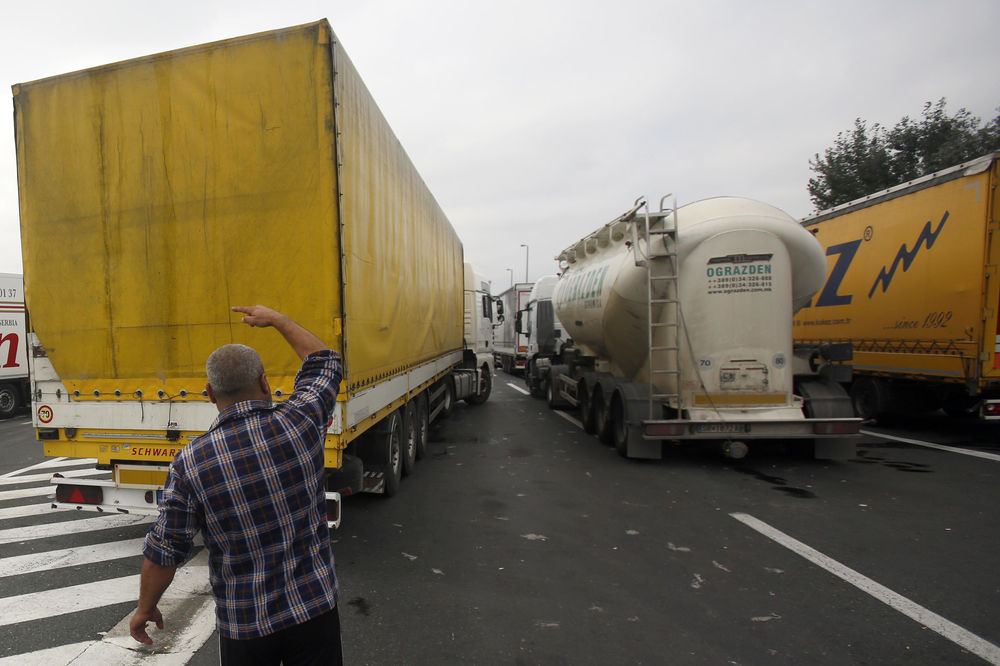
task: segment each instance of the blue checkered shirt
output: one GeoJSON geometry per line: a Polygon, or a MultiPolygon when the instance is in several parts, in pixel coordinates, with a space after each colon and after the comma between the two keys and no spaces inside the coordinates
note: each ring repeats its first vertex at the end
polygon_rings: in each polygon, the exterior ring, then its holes
{"type": "Polygon", "coordinates": [[[217,627],[222,636],[233,639],[249,639],[264,636],[307,621],[336,607],[338,589],[326,518],[324,479],[324,442],[342,374],[339,354],[328,349],[309,355],[295,378],[295,391],[285,402],[243,401],[221,411],[211,428],[180,451],[169,468],[158,519],[147,534],[143,549],[145,557],[160,566],[177,566],[190,554],[195,533],[201,529],[210,557],[210,578],[217,609],[217,627]]]}

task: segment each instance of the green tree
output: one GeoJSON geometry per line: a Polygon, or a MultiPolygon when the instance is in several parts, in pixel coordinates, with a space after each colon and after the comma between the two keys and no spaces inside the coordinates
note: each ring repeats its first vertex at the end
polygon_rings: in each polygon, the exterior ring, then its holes
{"type": "Polygon", "coordinates": [[[838,133],[834,145],[809,161],[810,169],[817,175],[809,180],[807,187],[811,200],[817,211],[838,205],[1000,149],[1000,114],[980,128],[980,120],[963,108],[950,118],[945,111],[946,100],[942,98],[935,104],[927,101],[918,122],[904,116],[890,131],[877,124],[869,126],[863,119],[856,119],[852,131],[838,133]]]}

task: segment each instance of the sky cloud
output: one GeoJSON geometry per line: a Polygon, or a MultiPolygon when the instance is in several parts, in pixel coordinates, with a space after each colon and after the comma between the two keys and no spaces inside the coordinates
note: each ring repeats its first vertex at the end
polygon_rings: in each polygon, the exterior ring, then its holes
{"type": "MultiPolygon", "coordinates": [[[[925,102],[947,97],[949,113],[963,106],[985,120],[999,112],[1000,92],[995,73],[1000,54],[993,32],[1000,19],[1000,5],[993,0],[835,3],[635,0],[502,2],[374,0],[362,3],[285,1],[279,2],[169,2],[20,3],[0,10],[6,33],[0,48],[0,77],[7,85],[166,50],[328,18],[396,134],[463,240],[467,257],[492,279],[497,292],[524,275],[524,244],[530,245],[530,280],[555,271],[555,254],[622,212],[641,194],[653,201],[672,191],[681,204],[711,196],[736,194],[761,199],[801,218],[812,211],[807,192],[808,160],[860,117],[891,126],[904,115],[918,116],[925,102]]],[[[21,272],[13,128],[10,122],[0,127],[0,272],[21,272]]],[[[10,94],[3,102],[12,118],[10,94]]]]}

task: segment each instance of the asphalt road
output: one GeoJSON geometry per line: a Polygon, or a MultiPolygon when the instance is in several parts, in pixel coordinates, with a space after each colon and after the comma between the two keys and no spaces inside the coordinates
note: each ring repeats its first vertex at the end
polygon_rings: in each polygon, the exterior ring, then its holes
{"type": "MultiPolygon", "coordinates": [[[[659,462],[626,461],[585,433],[568,417],[523,394],[520,380],[499,372],[491,400],[477,408],[463,405],[433,430],[430,450],[393,499],[365,495],[345,500],[343,526],[333,535],[340,579],[345,657],[350,664],[958,664],[1000,663],[1000,576],[995,561],[1000,539],[997,510],[1000,457],[995,424],[957,422],[944,417],[910,418],[869,432],[981,452],[987,458],[866,435],[855,459],[840,462],[816,461],[776,448],[752,447],[749,458],[732,462],[712,453],[678,446],[659,462]]],[[[135,606],[125,601],[95,609],[0,626],[0,659],[66,643],[98,639],[135,606]]],[[[80,581],[118,580],[138,572],[140,557],[132,555],[100,563],[0,578],[0,600],[37,591],[57,591],[80,581]]],[[[40,515],[0,521],[0,558],[141,538],[145,524],[14,542],[3,541],[6,529],[63,519],[40,515]]],[[[0,475],[43,460],[23,418],[0,423],[0,475]]],[[[214,636],[190,660],[191,665],[218,663],[214,636]]],[[[33,501],[0,497],[0,510],[33,501]]]]}

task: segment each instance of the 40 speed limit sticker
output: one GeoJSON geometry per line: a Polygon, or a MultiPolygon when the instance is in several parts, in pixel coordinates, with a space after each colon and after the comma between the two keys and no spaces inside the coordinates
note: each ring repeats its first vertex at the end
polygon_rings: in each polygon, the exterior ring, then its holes
{"type": "Polygon", "coordinates": [[[52,421],[54,414],[52,408],[46,405],[43,405],[38,408],[37,412],[38,420],[43,423],[47,424],[52,421]]]}

